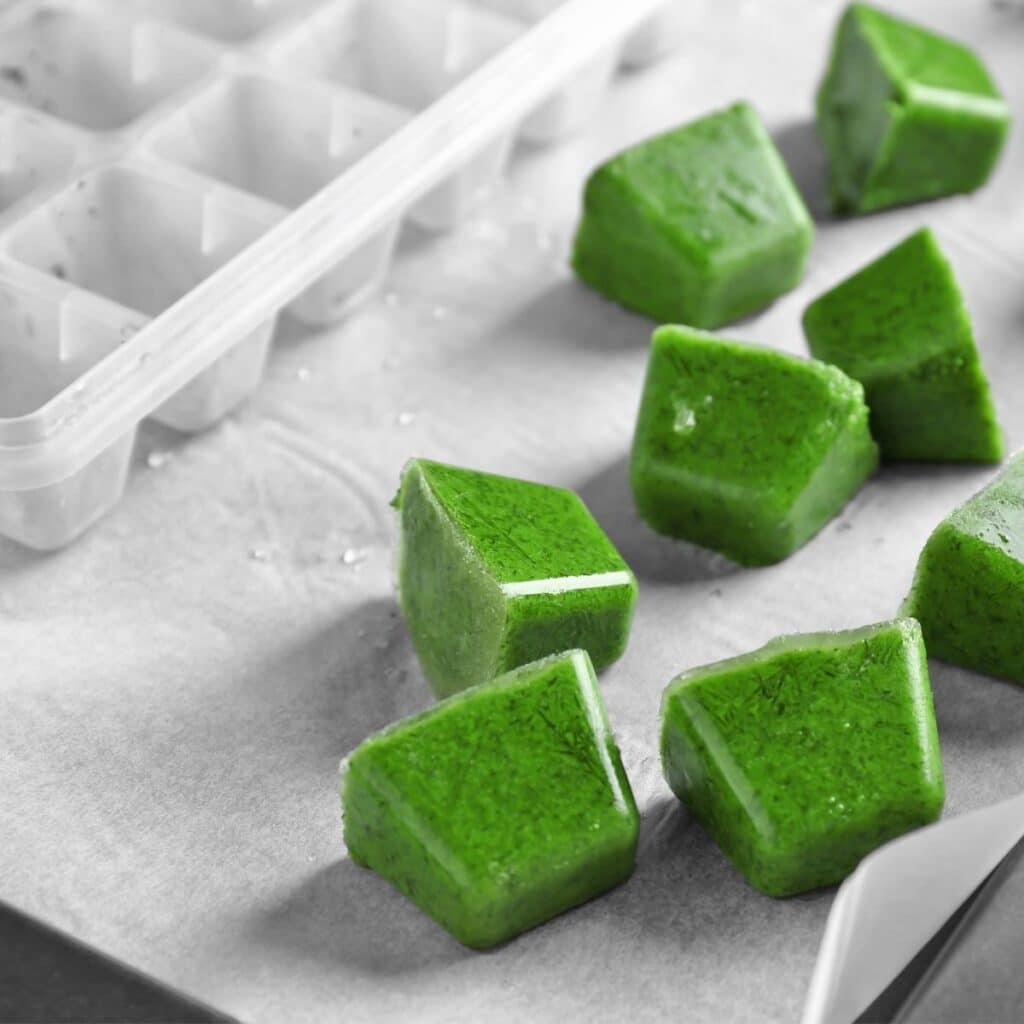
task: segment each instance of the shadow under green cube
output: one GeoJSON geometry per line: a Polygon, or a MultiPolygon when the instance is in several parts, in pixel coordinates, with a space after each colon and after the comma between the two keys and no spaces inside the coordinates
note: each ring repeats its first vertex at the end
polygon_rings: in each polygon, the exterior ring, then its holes
{"type": "Polygon", "coordinates": [[[707,328],[723,325],[761,309],[801,281],[813,236],[812,221],[782,159],[751,105],[739,103],[627,149],[595,170],[586,184],[582,218],[574,245],[573,268],[582,281],[623,306],[662,322],[679,322],[707,328]]]}
{"type": "Polygon", "coordinates": [[[840,511],[877,465],[877,449],[868,430],[868,414],[861,385],[836,368],[753,345],[722,339],[690,328],[666,326],[654,334],[631,456],[631,484],[638,509],[647,523],[658,532],[716,550],[745,566],[777,563],[804,544],[840,511]]]}
{"type": "Polygon", "coordinates": [[[665,692],[662,708],[662,764],[669,785],[753,886],[769,895],[783,897],[842,881],[871,850],[911,829],[929,824],[939,816],[944,802],[944,783],[925,650],[919,625],[914,620],[899,620],[850,631],[782,637],[749,654],[688,671],[673,681],[665,692]]]}
{"type": "Polygon", "coordinates": [[[995,480],[941,522],[929,538],[919,558],[912,589],[903,611],[920,619],[931,656],[990,675],[1024,683],[1024,645],[1021,641],[1021,624],[1024,620],[1024,453],[1018,453],[995,480]]]}
{"type": "Polygon", "coordinates": [[[396,503],[400,514],[399,586],[401,606],[423,671],[438,696],[446,696],[527,663],[567,649],[584,648],[599,670],[622,655],[628,639],[637,589],[633,573],[577,495],[567,490],[417,459],[406,465],[396,503]]]}
{"type": "Polygon", "coordinates": [[[839,367],[863,384],[871,416],[871,430],[885,460],[998,463],[1003,455],[1003,442],[988,384],[974,340],[971,323],[951,267],[928,228],[920,230],[810,304],[802,321],[812,355],[839,367]]]}
{"type": "Polygon", "coordinates": [[[633,872],[639,825],[638,814],[587,655],[579,650],[556,656],[455,696],[366,740],[345,762],[342,785],[346,844],[353,860],[378,872],[465,945],[481,949],[498,944],[620,884],[633,872]]]}
{"type": "Polygon", "coordinates": [[[829,160],[832,203],[837,212],[862,213],[973,190],[986,182],[999,157],[1010,122],[1010,111],[980,59],[967,46],[862,3],[849,5],[838,26],[827,72],[817,97],[817,128],[829,160]]]}

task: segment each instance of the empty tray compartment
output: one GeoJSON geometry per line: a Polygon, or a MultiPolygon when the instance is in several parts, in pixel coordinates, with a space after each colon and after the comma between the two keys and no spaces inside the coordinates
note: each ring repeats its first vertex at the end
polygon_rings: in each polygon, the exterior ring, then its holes
{"type": "MultiPolygon", "coordinates": [[[[88,369],[123,342],[122,331],[116,316],[105,317],[94,312],[88,299],[62,288],[34,287],[0,278],[0,444],[14,444],[35,439],[28,417],[42,409],[53,397],[74,384],[88,369]]],[[[132,429],[68,478],[46,486],[16,491],[0,490],[0,533],[32,548],[49,551],[66,545],[118,503],[123,493],[136,431],[132,429]]]]}
{"type": "MultiPolygon", "coordinates": [[[[521,130],[524,137],[537,142],[552,142],[576,132],[589,121],[599,108],[619,63],[622,44],[609,48],[583,65],[570,80],[539,105],[536,111],[524,120],[521,130]]],[[[530,23],[539,21],[563,5],[566,0],[473,0],[481,7],[530,23]]]]}
{"type": "MultiPolygon", "coordinates": [[[[264,232],[272,221],[218,190],[125,166],[106,168],[81,179],[15,225],[6,241],[6,249],[15,259],[102,296],[125,308],[126,322],[159,315],[264,232]]],[[[218,420],[259,386],[274,324],[274,317],[226,353],[154,413],[154,418],[176,429],[189,432],[201,430],[218,420]]]]}
{"type": "Polygon", "coordinates": [[[560,88],[523,121],[520,130],[524,137],[534,142],[545,143],[560,140],[580,130],[592,120],[604,100],[619,63],[621,46],[613,46],[584,64],[575,74],[569,83],[560,88]]]}
{"type": "MultiPolygon", "coordinates": [[[[523,27],[511,20],[459,0],[340,0],[281,40],[269,55],[295,72],[320,76],[416,112],[424,109],[517,38],[523,27]]],[[[423,198],[410,212],[414,220],[428,227],[445,228],[454,225],[477,204],[504,171],[515,133],[507,131],[481,150],[469,155],[462,169],[423,198]]]]}
{"type": "MultiPolygon", "coordinates": [[[[406,112],[374,98],[315,82],[293,83],[258,74],[240,74],[221,81],[153,131],[148,144],[155,154],[289,210],[302,204],[404,124],[409,116],[406,112]]],[[[316,325],[333,322],[371,294],[388,273],[399,225],[398,219],[371,237],[289,306],[291,312],[305,322],[316,325]]]]}
{"type": "Polygon", "coordinates": [[[656,12],[646,19],[627,39],[622,51],[622,62],[626,67],[638,68],[655,62],[679,46],[685,35],[687,27],[700,21],[699,0],[688,0],[687,4],[675,0],[663,0],[656,12]]]}
{"type": "Polygon", "coordinates": [[[207,45],[154,22],[134,22],[125,18],[51,2],[15,8],[0,21],[0,95],[90,130],[100,132],[121,129],[182,88],[190,86],[212,66],[218,55],[207,45]]]}
{"type": "Polygon", "coordinates": [[[0,213],[41,186],[57,180],[71,169],[77,154],[77,143],[59,126],[43,120],[33,113],[11,108],[0,110],[0,213]]]}
{"type": "Polygon", "coordinates": [[[135,14],[178,25],[186,30],[206,36],[228,44],[243,44],[272,29],[282,20],[311,6],[311,0],[127,0],[135,14]]]}
{"type": "MultiPolygon", "coordinates": [[[[685,18],[695,0],[662,0],[655,11],[644,20],[626,39],[620,49],[621,62],[628,67],[637,67],[654,62],[677,45],[681,38],[685,18]]],[[[564,4],[567,0],[475,0],[483,7],[531,22],[538,21],[564,4]]]]}

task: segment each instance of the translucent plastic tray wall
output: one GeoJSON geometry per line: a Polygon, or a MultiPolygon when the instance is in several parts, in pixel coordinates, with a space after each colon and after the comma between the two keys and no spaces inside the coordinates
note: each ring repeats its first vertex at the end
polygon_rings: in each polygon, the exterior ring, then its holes
{"type": "Polygon", "coordinates": [[[502,173],[517,134],[551,143],[577,129],[596,111],[617,66],[652,61],[678,39],[680,0],[337,0],[31,0],[0,5],[0,533],[41,550],[64,546],[119,501],[125,486],[137,424],[148,416],[182,432],[200,431],[215,423],[258,387],[280,311],[313,325],[335,322],[370,295],[386,275],[403,216],[440,231],[457,223],[502,173]]]}

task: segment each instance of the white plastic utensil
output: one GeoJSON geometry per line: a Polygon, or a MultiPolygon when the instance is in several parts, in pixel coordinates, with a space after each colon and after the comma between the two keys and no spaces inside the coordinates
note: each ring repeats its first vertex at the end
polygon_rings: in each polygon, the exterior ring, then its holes
{"type": "Polygon", "coordinates": [[[849,1024],[863,1015],[954,916],[1024,838],[1024,794],[988,808],[926,827],[885,845],[867,857],[840,888],[829,917],[804,1010],[803,1024],[849,1024]]]}

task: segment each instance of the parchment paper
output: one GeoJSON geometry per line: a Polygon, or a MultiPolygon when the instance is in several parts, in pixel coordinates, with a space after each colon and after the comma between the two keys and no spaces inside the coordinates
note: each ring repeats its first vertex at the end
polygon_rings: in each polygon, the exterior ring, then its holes
{"type": "MultiPolygon", "coordinates": [[[[218,429],[193,440],[145,427],[127,497],[116,513],[70,550],[48,558],[0,545],[0,897],[247,1021],[708,1021],[794,1021],[801,1007],[832,893],[779,903],[754,893],[670,798],[659,774],[655,746],[660,690],[681,668],[743,652],[781,632],[857,626],[895,614],[922,543],[940,517],[990,478],[991,469],[889,468],[862,490],[843,515],[782,566],[743,572],[714,556],[655,538],[633,514],[624,470],[651,327],[576,285],[563,268],[585,173],[601,158],[631,142],[743,96],[753,101],[771,127],[817,215],[822,215],[822,165],[809,120],[838,5],[814,0],[707,2],[689,44],[667,64],[621,79],[596,125],[557,150],[519,150],[510,184],[452,238],[407,233],[387,294],[342,328],[316,338],[283,328],[262,393],[218,429]],[[390,591],[391,498],[404,460],[415,453],[578,488],[636,570],[643,586],[630,651],[601,683],[645,822],[637,874],[625,887],[487,955],[466,951],[383,882],[344,859],[336,785],[337,761],[371,731],[430,702],[390,591]]],[[[823,219],[805,285],[729,334],[803,352],[799,317],[808,300],[924,223],[934,225],[960,273],[1012,447],[1024,444],[1024,133],[1017,127],[993,182],[979,194],[838,224],[823,219]]],[[[933,676],[952,814],[1024,789],[1024,691],[935,663],[933,676]]],[[[978,47],[1022,117],[1024,18],[1014,9],[979,0],[889,3],[978,47]]]]}

